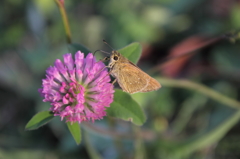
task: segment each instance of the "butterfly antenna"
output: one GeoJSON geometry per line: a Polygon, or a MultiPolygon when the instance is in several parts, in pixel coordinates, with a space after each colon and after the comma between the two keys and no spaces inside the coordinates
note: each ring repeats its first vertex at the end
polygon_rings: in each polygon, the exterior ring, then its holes
{"type": "Polygon", "coordinates": [[[107,45],[113,50],[115,50],[106,42],[103,38],[103,42],[107,45]]]}
{"type": "Polygon", "coordinates": [[[95,57],[95,53],[99,51],[100,52],[108,54],[112,54],[111,53],[101,50],[96,50],[93,54],[95,57]]]}

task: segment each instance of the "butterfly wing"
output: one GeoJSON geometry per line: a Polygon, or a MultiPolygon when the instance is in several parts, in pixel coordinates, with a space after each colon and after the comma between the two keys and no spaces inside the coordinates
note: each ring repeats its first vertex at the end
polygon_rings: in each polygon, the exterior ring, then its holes
{"type": "Polygon", "coordinates": [[[158,81],[151,77],[136,66],[132,63],[118,63],[112,68],[111,73],[117,80],[120,86],[123,90],[123,91],[133,94],[131,93],[142,92],[147,92],[159,89],[161,86],[158,81]]]}

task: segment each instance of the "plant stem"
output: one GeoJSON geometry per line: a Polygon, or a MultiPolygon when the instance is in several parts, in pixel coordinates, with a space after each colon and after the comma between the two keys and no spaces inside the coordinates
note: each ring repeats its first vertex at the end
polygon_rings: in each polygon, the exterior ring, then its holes
{"type": "Polygon", "coordinates": [[[177,87],[186,89],[190,89],[201,93],[219,102],[228,106],[236,109],[240,109],[240,102],[233,99],[217,92],[210,88],[201,84],[196,83],[186,80],[180,80],[165,78],[157,78],[157,79],[163,86],[172,87],[177,87]]]}
{"type": "Polygon", "coordinates": [[[71,32],[69,24],[68,19],[64,5],[64,1],[62,0],[55,0],[55,1],[57,4],[59,8],[62,18],[63,22],[66,35],[67,43],[70,44],[72,43],[71,36],[71,32]]]}
{"type": "Polygon", "coordinates": [[[88,133],[84,130],[83,132],[86,146],[87,151],[91,159],[102,159],[100,155],[91,143],[88,133]]]}

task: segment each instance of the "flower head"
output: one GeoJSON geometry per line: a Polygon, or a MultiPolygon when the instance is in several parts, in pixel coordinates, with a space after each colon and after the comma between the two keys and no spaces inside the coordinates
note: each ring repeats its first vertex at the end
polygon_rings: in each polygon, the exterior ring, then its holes
{"type": "Polygon", "coordinates": [[[96,62],[94,56],[90,52],[85,59],[84,54],[79,51],[75,54],[75,58],[73,59],[70,53],[63,55],[63,62],[58,59],[55,61],[54,66],[50,66],[46,71],[46,78],[42,80],[42,88],[38,90],[43,97],[44,97],[43,102],[50,102],[52,106],[50,109],[54,114],[56,116],[60,116],[62,121],[66,117],[66,121],[75,122],[80,122],[88,120],[93,120],[102,119],[106,114],[105,109],[110,106],[113,100],[113,94],[114,92],[112,84],[108,82],[110,82],[110,77],[105,66],[102,62],[96,62]]]}

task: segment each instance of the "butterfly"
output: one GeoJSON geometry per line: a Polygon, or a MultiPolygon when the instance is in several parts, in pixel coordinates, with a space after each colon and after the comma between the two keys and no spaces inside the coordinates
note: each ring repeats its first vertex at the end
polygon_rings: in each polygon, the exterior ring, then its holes
{"type": "Polygon", "coordinates": [[[126,58],[120,53],[119,52],[114,50],[109,57],[105,59],[110,61],[109,62],[108,66],[110,69],[110,74],[115,78],[116,78],[114,82],[113,83],[117,81],[122,90],[131,94],[139,92],[147,92],[157,90],[161,87],[160,83],[155,79],[153,78],[143,71],[137,66],[126,58]]]}
{"type": "Polygon", "coordinates": [[[109,61],[108,66],[105,67],[111,68],[110,69],[109,74],[115,78],[115,79],[112,83],[113,85],[116,81],[125,93],[126,92],[127,92],[131,94],[139,92],[148,92],[156,90],[157,90],[162,87],[161,86],[159,82],[140,69],[140,68],[130,61],[120,53],[112,48],[104,39],[103,42],[109,46],[113,51],[111,53],[101,50],[95,50],[94,54],[98,51],[108,54],[110,54],[110,56],[105,58],[99,61],[109,61]]]}

